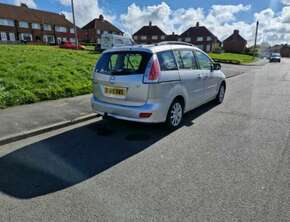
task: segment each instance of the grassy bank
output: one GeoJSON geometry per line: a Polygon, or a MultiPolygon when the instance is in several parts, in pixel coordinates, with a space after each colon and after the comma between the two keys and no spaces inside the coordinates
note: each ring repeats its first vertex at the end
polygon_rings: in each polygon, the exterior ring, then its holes
{"type": "Polygon", "coordinates": [[[215,53],[211,53],[209,54],[212,59],[217,60],[221,62],[231,63],[244,64],[250,63],[254,62],[255,58],[255,57],[248,55],[241,54],[229,53],[225,53],[219,54],[215,53]]]}
{"type": "Polygon", "coordinates": [[[88,51],[80,51],[61,49],[52,46],[8,45],[0,45],[0,108],[4,108],[10,106],[37,102],[39,101],[55,99],[80,95],[91,92],[91,72],[96,61],[99,55],[88,51]]]}

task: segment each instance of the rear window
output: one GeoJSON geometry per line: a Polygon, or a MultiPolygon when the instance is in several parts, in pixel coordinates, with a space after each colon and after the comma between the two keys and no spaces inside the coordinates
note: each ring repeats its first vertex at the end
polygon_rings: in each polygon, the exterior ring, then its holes
{"type": "Polygon", "coordinates": [[[189,50],[175,50],[174,52],[176,60],[177,60],[178,65],[180,69],[198,69],[197,64],[195,57],[193,53],[193,51],[189,50]]]}
{"type": "Polygon", "coordinates": [[[104,53],[99,60],[96,66],[96,71],[101,73],[113,75],[121,75],[140,74],[144,73],[149,60],[151,58],[152,54],[144,52],[122,51],[124,52],[118,52],[104,53]]]}
{"type": "Polygon", "coordinates": [[[161,71],[165,71],[176,70],[178,69],[177,66],[173,53],[170,49],[169,51],[165,51],[157,53],[158,60],[160,65],[161,71]]]}

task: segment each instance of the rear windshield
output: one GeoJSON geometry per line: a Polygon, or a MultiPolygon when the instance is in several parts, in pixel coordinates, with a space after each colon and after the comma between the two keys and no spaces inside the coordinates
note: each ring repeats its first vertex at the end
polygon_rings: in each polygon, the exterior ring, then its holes
{"type": "Polygon", "coordinates": [[[121,75],[140,74],[144,73],[148,62],[152,55],[152,54],[144,52],[124,51],[120,52],[116,52],[104,53],[101,57],[97,63],[96,67],[96,71],[101,73],[113,75],[121,75]]]}
{"type": "Polygon", "coordinates": [[[280,53],[272,53],[272,56],[280,56],[280,53]]]}

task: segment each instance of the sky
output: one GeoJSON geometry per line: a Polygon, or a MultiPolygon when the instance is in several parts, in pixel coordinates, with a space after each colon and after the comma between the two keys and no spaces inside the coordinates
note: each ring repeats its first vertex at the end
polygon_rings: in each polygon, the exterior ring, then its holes
{"type": "MultiPolygon", "coordinates": [[[[76,16],[76,22],[79,27],[83,26],[91,20],[103,14],[105,18],[127,33],[132,34],[144,25],[147,25],[151,20],[153,25],[158,25],[162,30],[168,34],[173,32],[180,34],[188,28],[199,22],[210,30],[222,41],[231,34],[235,29],[239,29],[242,36],[247,39],[249,45],[253,45],[256,21],[260,21],[258,40],[259,43],[278,44],[290,43],[290,0],[205,0],[170,0],[166,1],[150,0],[74,0],[76,16]]],[[[72,19],[70,0],[0,0],[0,2],[19,5],[22,1],[30,7],[65,14],[70,21],[72,19]]]]}

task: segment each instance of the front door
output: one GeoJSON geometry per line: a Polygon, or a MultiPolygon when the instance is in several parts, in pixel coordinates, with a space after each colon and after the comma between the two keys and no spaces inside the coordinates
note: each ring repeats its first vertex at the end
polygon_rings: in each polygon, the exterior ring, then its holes
{"type": "Polygon", "coordinates": [[[212,65],[213,63],[211,59],[204,53],[202,51],[196,50],[195,52],[198,63],[203,76],[205,85],[204,92],[205,100],[207,100],[211,99],[215,96],[217,92],[217,79],[214,74],[214,71],[212,71],[212,65]]]}

